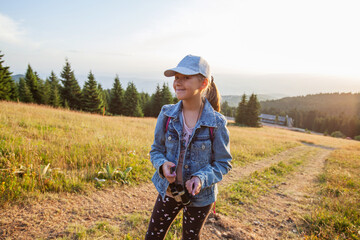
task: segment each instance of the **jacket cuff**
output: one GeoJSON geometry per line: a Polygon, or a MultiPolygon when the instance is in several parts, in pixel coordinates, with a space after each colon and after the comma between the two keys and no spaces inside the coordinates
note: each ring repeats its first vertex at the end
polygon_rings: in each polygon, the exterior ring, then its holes
{"type": "Polygon", "coordinates": [[[159,175],[161,178],[165,178],[163,174],[163,171],[162,166],[163,166],[162,164],[159,168],[159,172],[158,170],[159,174],[159,175]]]}
{"type": "Polygon", "coordinates": [[[159,174],[159,176],[163,179],[165,178],[163,174],[162,167],[165,162],[167,162],[167,160],[160,160],[157,164],[157,170],[159,174]]]}
{"type": "Polygon", "coordinates": [[[205,186],[204,187],[205,183],[205,176],[203,175],[193,175],[189,178],[191,179],[193,177],[198,177],[200,179],[201,185],[201,191],[205,186]]]}

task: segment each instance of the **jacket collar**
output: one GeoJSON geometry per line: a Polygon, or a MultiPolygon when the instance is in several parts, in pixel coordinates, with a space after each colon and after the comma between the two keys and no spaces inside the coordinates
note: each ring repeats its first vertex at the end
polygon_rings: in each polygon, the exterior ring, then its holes
{"type": "MultiPolygon", "coordinates": [[[[216,127],[216,122],[215,111],[212,107],[208,100],[205,97],[205,104],[200,118],[198,122],[195,127],[196,129],[198,125],[203,126],[212,127],[216,127]]],[[[171,106],[165,110],[164,115],[175,119],[179,119],[181,114],[182,108],[182,100],[176,104],[171,106]]]]}

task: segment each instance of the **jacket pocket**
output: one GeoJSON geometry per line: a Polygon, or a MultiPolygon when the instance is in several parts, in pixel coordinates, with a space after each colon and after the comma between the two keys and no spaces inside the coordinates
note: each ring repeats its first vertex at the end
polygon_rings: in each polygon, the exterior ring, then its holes
{"type": "Polygon", "coordinates": [[[211,140],[209,139],[205,140],[195,141],[192,143],[191,149],[192,153],[191,154],[192,162],[193,160],[194,164],[198,164],[197,163],[201,165],[200,167],[201,167],[211,162],[211,140]]]}

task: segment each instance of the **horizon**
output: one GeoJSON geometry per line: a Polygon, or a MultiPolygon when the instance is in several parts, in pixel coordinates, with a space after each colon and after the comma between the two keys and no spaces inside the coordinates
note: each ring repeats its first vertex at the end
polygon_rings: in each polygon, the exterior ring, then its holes
{"type": "Polygon", "coordinates": [[[351,92],[355,93],[360,91],[359,45],[360,37],[355,30],[360,19],[356,10],[360,4],[356,1],[304,1],[300,2],[278,1],[232,1],[222,2],[214,0],[179,3],[158,1],[130,3],[123,1],[110,1],[106,4],[82,1],[57,3],[38,1],[29,2],[25,1],[12,2],[0,0],[3,7],[0,11],[0,42],[5,66],[9,66],[13,74],[25,74],[28,63],[45,80],[53,70],[59,76],[66,58],[68,58],[79,84],[83,85],[90,70],[94,73],[96,79],[105,88],[110,88],[117,73],[124,84],[132,80],[143,84],[137,86],[139,91],[153,92],[157,83],[168,83],[170,87],[172,80],[163,76],[164,70],[174,67],[186,55],[190,53],[203,56],[209,62],[221,95],[264,94],[280,93],[290,96],[336,92],[351,92]]]}
{"type": "MultiPolygon", "coordinates": [[[[152,80],[147,79],[135,78],[123,78],[119,77],[120,82],[123,89],[126,89],[128,83],[133,82],[137,88],[138,92],[142,92],[151,94],[155,93],[156,87],[159,83],[161,87],[163,83],[168,84],[171,92],[175,97],[175,93],[172,87],[172,80],[164,81],[160,81],[156,79],[150,79],[152,80]]],[[[350,93],[353,94],[360,94],[360,90],[358,91],[345,91],[347,90],[342,91],[336,90],[338,91],[314,91],[302,94],[294,94],[292,95],[281,92],[256,92],[252,91],[246,92],[241,92],[233,94],[231,93],[224,93],[220,91],[220,96],[241,96],[245,93],[247,96],[253,93],[257,95],[263,95],[271,97],[271,99],[279,99],[287,97],[298,97],[310,95],[323,94],[333,94],[337,93],[342,94],[350,93]]],[[[101,77],[108,80],[106,85],[103,85],[104,81],[102,82],[97,81],[97,77],[95,75],[95,80],[100,83],[103,89],[111,89],[114,82],[115,77],[111,78],[112,77],[101,77]],[[107,85],[111,85],[112,86],[107,87],[107,85]]],[[[82,82],[77,79],[81,88],[83,88],[84,83],[88,76],[82,76],[83,81],[82,82]]],[[[19,75],[24,76],[26,74],[14,74],[13,72],[12,76],[19,75]]],[[[47,78],[40,78],[44,80],[47,78]]],[[[60,80],[58,74],[57,76],[60,80]]]]}
{"type": "MultiPolygon", "coordinates": [[[[223,91],[221,90],[222,84],[217,84],[221,96],[241,96],[245,93],[246,95],[250,95],[253,93],[257,95],[268,95],[272,97],[280,95],[282,97],[276,97],[276,99],[287,97],[296,97],[309,95],[320,94],[329,94],[338,93],[340,94],[345,93],[360,94],[360,89],[351,91],[347,90],[337,90],[333,91],[329,90],[328,91],[322,90],[315,90],[301,93],[297,94],[296,93],[292,94],[278,91],[278,92],[272,91],[265,92],[247,91],[240,91],[236,93],[223,91]]],[[[176,94],[175,93],[172,87],[172,79],[161,80],[154,78],[152,79],[128,77],[123,78],[119,76],[119,79],[123,89],[126,89],[128,83],[133,82],[137,88],[138,92],[143,92],[151,94],[155,92],[157,84],[160,84],[161,87],[163,83],[168,84],[168,85],[172,94],[176,94]]],[[[95,79],[99,84],[100,83],[103,89],[112,89],[115,77],[109,77],[103,76],[99,78],[104,81],[98,81],[98,77],[94,73],[95,79]]],[[[77,75],[75,76],[81,88],[83,87],[84,83],[87,79],[87,75],[80,76],[80,81],[77,75]]],[[[14,72],[11,76],[20,75],[24,76],[26,73],[22,73],[16,74],[14,72]]],[[[41,74],[39,74],[41,79],[46,80],[50,75],[46,77],[41,77],[41,74]]],[[[59,74],[55,73],[60,81],[59,74]]]]}

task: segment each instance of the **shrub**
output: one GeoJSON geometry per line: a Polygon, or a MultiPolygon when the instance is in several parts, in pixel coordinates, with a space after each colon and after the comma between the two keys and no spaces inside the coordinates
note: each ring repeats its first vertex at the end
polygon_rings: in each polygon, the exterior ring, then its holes
{"type": "Polygon", "coordinates": [[[360,141],[360,135],[356,136],[355,135],[354,140],[360,141]]]}
{"type": "Polygon", "coordinates": [[[332,137],[341,138],[345,138],[346,136],[340,131],[336,131],[331,134],[332,137]]]}

